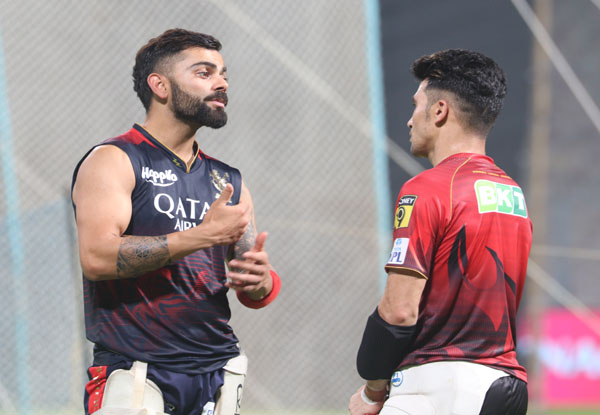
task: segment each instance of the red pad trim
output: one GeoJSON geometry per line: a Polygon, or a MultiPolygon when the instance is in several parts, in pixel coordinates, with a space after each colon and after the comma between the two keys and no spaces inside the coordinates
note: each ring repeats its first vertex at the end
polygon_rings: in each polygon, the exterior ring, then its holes
{"type": "Polygon", "coordinates": [[[106,374],[107,372],[107,366],[95,366],[88,369],[92,379],[86,384],[85,388],[89,396],[88,403],[88,413],[92,414],[100,409],[101,407],[103,396],[107,378],[106,374]]]}
{"type": "Polygon", "coordinates": [[[280,278],[276,272],[270,269],[270,274],[272,279],[273,285],[271,292],[261,300],[254,300],[247,296],[246,292],[240,291],[236,292],[238,299],[244,306],[254,309],[262,308],[266,306],[276,299],[279,293],[281,286],[281,282],[280,278]]]}

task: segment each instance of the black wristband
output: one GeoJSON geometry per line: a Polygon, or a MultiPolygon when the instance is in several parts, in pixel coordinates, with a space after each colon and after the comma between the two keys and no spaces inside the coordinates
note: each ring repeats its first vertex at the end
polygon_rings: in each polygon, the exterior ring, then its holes
{"type": "Polygon", "coordinates": [[[412,342],[416,326],[398,326],[389,324],[381,318],[376,307],[373,314],[369,317],[364,331],[362,340],[357,357],[357,367],[359,375],[365,380],[389,379],[392,375],[407,353],[408,347],[412,342]]]}

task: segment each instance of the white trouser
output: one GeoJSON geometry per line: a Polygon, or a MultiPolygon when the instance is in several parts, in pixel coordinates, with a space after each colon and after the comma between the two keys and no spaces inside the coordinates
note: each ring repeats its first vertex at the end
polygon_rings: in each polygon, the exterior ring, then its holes
{"type": "Polygon", "coordinates": [[[446,361],[442,362],[434,362],[412,367],[393,373],[389,397],[379,415],[479,415],[488,389],[496,379],[509,375],[503,371],[475,363],[459,361],[446,361]]]}

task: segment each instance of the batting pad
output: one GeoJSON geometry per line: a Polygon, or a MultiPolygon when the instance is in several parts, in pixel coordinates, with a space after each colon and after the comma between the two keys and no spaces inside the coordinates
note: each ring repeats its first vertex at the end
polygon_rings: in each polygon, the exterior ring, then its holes
{"type": "Polygon", "coordinates": [[[245,354],[242,351],[240,355],[229,360],[224,368],[224,384],[219,390],[217,396],[217,402],[214,415],[239,415],[245,377],[247,372],[248,360],[245,354]]]}
{"type": "Polygon", "coordinates": [[[156,384],[150,380],[146,378],[147,372],[147,363],[138,361],[135,361],[129,370],[117,369],[108,377],[100,410],[95,412],[94,415],[167,415],[163,413],[164,404],[162,393],[156,384]]]}

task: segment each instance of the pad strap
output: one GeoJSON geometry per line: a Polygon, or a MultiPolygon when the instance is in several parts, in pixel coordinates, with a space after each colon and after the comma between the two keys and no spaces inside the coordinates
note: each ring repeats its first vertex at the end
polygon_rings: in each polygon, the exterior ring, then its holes
{"type": "Polygon", "coordinates": [[[367,380],[389,379],[405,356],[412,341],[416,326],[401,326],[391,325],[381,318],[376,307],[373,314],[369,317],[364,331],[362,340],[357,357],[357,367],[359,375],[363,378],[367,380]]]}
{"type": "Polygon", "coordinates": [[[146,384],[147,368],[147,362],[135,361],[132,366],[132,370],[134,377],[132,388],[132,401],[131,408],[143,408],[144,394],[146,384]]]}
{"type": "Polygon", "coordinates": [[[271,292],[261,300],[254,300],[249,297],[245,292],[241,291],[236,292],[238,298],[241,303],[247,307],[254,309],[259,309],[264,307],[271,303],[278,296],[281,286],[281,282],[280,278],[276,272],[270,269],[270,273],[272,280],[273,284],[271,292]]]}

